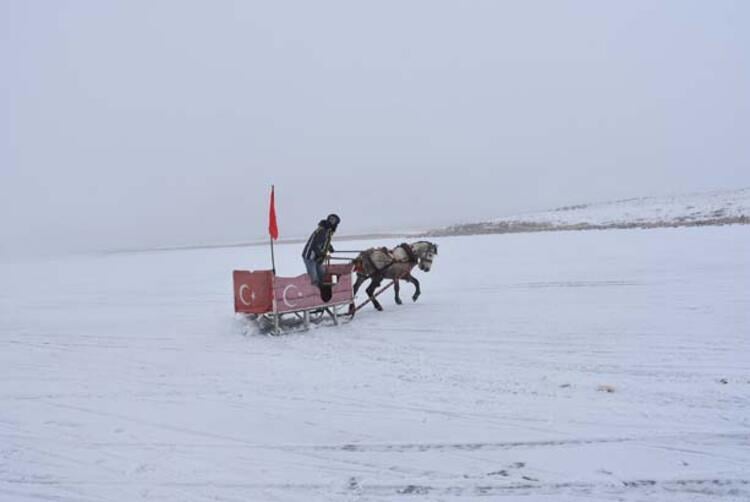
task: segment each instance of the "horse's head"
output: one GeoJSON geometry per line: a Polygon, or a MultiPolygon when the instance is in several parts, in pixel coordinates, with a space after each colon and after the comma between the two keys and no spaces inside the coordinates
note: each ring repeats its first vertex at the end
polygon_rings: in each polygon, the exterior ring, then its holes
{"type": "Polygon", "coordinates": [[[436,244],[426,241],[420,241],[415,243],[411,246],[414,253],[418,259],[418,265],[419,269],[425,272],[430,272],[434,258],[438,253],[438,248],[436,244]]]}

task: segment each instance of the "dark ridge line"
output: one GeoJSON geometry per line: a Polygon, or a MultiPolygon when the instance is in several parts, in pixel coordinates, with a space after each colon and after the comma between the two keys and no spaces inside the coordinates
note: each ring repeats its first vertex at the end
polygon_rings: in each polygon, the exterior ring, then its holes
{"type": "Polygon", "coordinates": [[[475,235],[565,231],[605,230],[614,229],[645,229],[691,227],[738,225],[750,224],[750,216],[743,216],[734,217],[712,218],[694,221],[679,221],[643,222],[600,224],[579,223],[575,224],[560,224],[517,221],[506,221],[462,224],[434,230],[424,233],[419,237],[437,237],[475,235]]]}

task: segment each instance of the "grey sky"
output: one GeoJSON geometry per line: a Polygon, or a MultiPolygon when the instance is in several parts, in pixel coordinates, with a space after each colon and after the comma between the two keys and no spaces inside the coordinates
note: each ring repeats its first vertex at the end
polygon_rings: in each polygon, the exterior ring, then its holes
{"type": "Polygon", "coordinates": [[[750,2],[742,1],[427,1],[331,2],[2,0],[2,110],[0,166],[0,252],[93,249],[246,240],[265,235],[269,184],[276,183],[281,236],[307,235],[320,217],[334,210],[343,217],[341,233],[430,226],[576,202],[750,186],[750,2]]]}

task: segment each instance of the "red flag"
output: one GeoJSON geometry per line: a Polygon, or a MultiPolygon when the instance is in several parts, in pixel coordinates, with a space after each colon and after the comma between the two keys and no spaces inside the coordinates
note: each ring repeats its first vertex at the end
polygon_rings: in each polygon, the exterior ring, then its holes
{"type": "Polygon", "coordinates": [[[273,240],[278,240],[278,231],[276,214],[275,207],[275,200],[274,187],[272,184],[272,189],[270,201],[269,218],[269,226],[268,230],[270,235],[273,240]]]}

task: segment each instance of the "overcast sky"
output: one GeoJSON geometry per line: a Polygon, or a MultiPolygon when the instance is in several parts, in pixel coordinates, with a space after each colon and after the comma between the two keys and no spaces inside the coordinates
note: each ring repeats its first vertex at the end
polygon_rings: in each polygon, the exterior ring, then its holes
{"type": "Polygon", "coordinates": [[[0,0],[2,24],[0,89],[3,93],[0,156],[0,253],[76,250],[249,240],[265,235],[269,186],[275,182],[281,237],[309,234],[319,218],[334,210],[342,216],[341,233],[424,227],[587,201],[750,186],[750,1],[377,1],[116,1],[0,0]]]}

